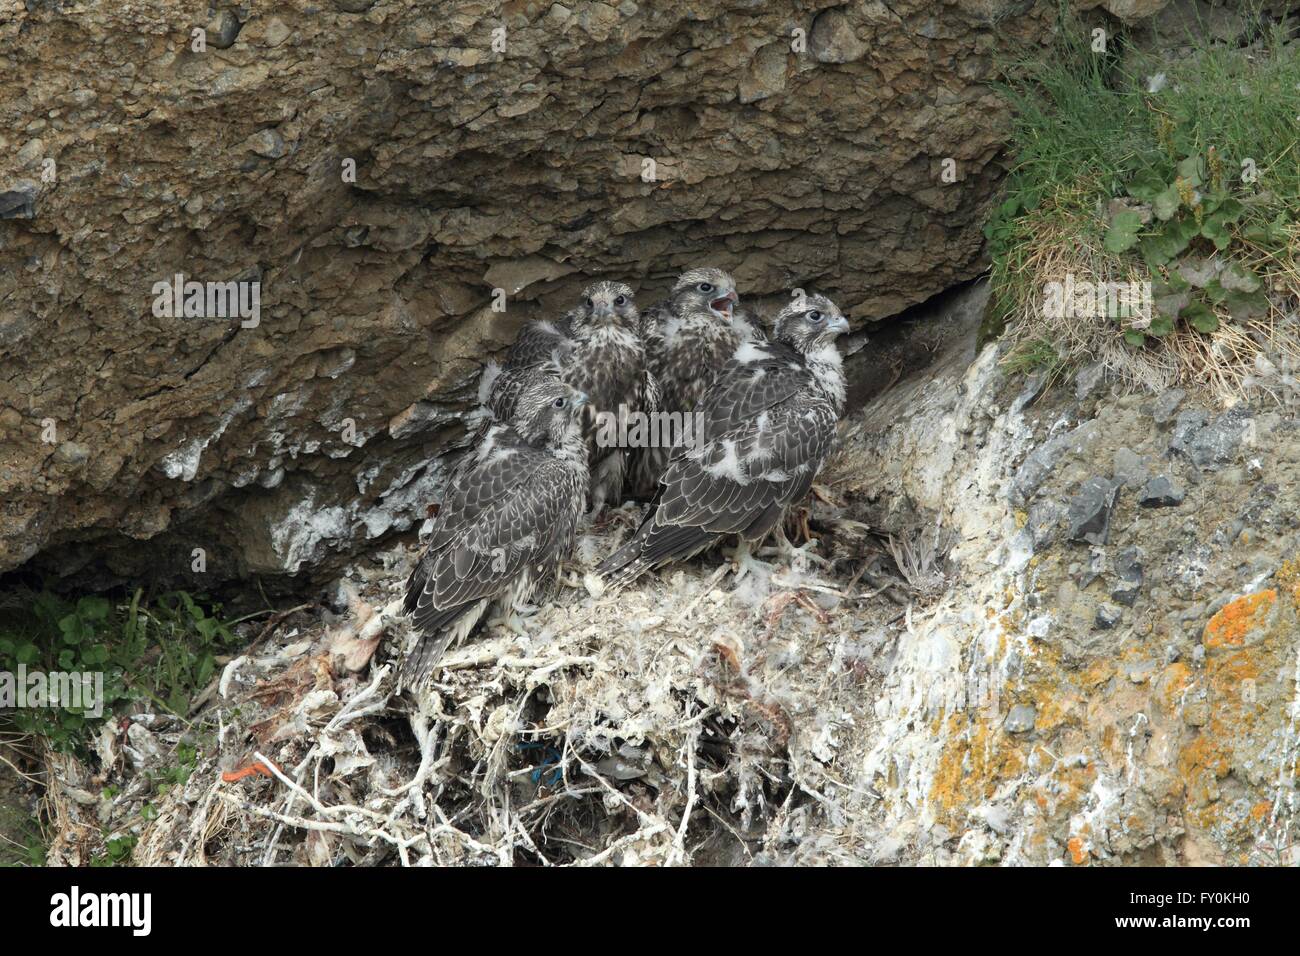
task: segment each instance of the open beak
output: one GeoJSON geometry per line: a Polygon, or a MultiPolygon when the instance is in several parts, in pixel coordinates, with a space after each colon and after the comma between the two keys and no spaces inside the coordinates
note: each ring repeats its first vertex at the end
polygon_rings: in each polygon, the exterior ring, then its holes
{"type": "Polygon", "coordinates": [[[724,315],[729,319],[732,315],[733,308],[738,302],[738,296],[735,290],[730,290],[726,295],[720,298],[709,301],[710,308],[717,313],[724,315]]]}

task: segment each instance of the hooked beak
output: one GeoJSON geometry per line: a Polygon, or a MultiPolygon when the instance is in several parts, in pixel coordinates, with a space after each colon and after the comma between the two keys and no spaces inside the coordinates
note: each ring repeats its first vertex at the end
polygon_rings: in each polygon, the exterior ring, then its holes
{"type": "Polygon", "coordinates": [[[609,321],[613,319],[615,314],[613,305],[608,302],[600,302],[596,304],[593,313],[593,318],[602,321],[609,321]]]}
{"type": "Polygon", "coordinates": [[[848,320],[842,316],[836,316],[828,322],[827,329],[833,336],[837,336],[848,333],[851,329],[848,320]]]}
{"type": "Polygon", "coordinates": [[[709,306],[714,312],[724,316],[730,318],[732,314],[733,308],[738,302],[738,296],[735,290],[729,290],[725,296],[710,301],[709,306]]]}
{"type": "Polygon", "coordinates": [[[574,406],[580,408],[590,404],[590,399],[586,392],[575,391],[572,400],[574,406]]]}

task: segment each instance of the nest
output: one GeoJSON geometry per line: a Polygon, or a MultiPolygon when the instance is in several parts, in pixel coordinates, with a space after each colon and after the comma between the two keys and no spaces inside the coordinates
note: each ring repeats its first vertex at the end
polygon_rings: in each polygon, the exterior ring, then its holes
{"type": "Polygon", "coordinates": [[[340,614],[307,608],[275,621],[243,654],[227,663],[200,710],[185,720],[145,713],[103,728],[97,775],[65,755],[47,754],[48,816],[59,830],[50,860],[81,864],[101,852],[103,839],[134,839],[132,862],[143,865],[401,864],[406,865],[655,865],[865,861],[870,858],[877,795],[858,781],[878,685],[902,615],[879,587],[858,593],[855,578],[808,547],[753,569],[737,583],[732,565],[718,554],[647,577],[622,593],[604,593],[589,570],[637,517],[631,507],[583,537],[558,593],[512,629],[497,620],[444,657],[430,684],[416,694],[396,689],[396,659],[412,636],[400,612],[400,592],[418,550],[401,547],[351,568],[339,585],[340,614]],[[175,771],[176,753],[186,745],[196,752],[191,773],[175,771]]]}

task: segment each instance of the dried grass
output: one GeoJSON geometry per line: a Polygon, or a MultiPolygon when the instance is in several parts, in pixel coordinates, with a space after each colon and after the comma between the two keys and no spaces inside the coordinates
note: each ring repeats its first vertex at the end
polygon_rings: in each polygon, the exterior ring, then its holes
{"type": "Polygon", "coordinates": [[[1051,316],[1045,306],[1047,285],[1073,276],[1074,282],[1124,283],[1148,280],[1150,275],[1136,261],[1113,256],[1100,247],[1096,222],[1059,208],[1038,214],[1024,224],[1026,256],[1015,282],[1015,306],[1007,329],[1010,361],[1021,361],[1042,343],[1050,347],[1058,361],[1054,372],[1099,361],[1122,382],[1153,393],[1175,386],[1208,394],[1224,406],[1256,395],[1284,404],[1300,401],[1294,385],[1294,372],[1300,368],[1300,271],[1296,264],[1300,248],[1300,230],[1294,230],[1284,254],[1268,254],[1256,247],[1248,264],[1261,276],[1272,293],[1267,315],[1240,322],[1221,312],[1219,329],[1208,335],[1183,327],[1148,347],[1136,348],[1125,342],[1116,319],[1051,316]]]}

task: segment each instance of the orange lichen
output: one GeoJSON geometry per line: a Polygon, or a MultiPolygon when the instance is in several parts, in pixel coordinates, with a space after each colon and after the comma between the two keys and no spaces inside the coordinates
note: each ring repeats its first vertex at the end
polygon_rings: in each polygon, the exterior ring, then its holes
{"type": "Polygon", "coordinates": [[[1277,601],[1277,590],[1267,589],[1237,599],[1226,605],[1212,617],[1205,630],[1204,643],[1210,649],[1231,646],[1241,646],[1251,631],[1263,623],[1277,601]]]}
{"type": "Polygon", "coordinates": [[[1095,687],[1110,680],[1115,670],[1113,663],[1108,660],[1101,660],[1091,665],[1080,678],[1080,683],[1085,687],[1095,687]]]}
{"type": "Polygon", "coordinates": [[[1257,803],[1253,806],[1250,812],[1251,819],[1256,822],[1262,822],[1270,813],[1272,806],[1269,801],[1265,800],[1257,803]]]}
{"type": "Polygon", "coordinates": [[[971,719],[954,713],[948,720],[946,736],[949,741],[941,755],[930,793],[930,799],[944,814],[972,805],[972,796],[991,797],[1000,783],[1021,773],[1025,767],[1025,757],[1018,746],[1002,732],[1000,726],[979,715],[971,719]]]}
{"type": "Polygon", "coordinates": [[[1070,838],[1067,842],[1067,846],[1074,864],[1079,865],[1086,863],[1089,858],[1089,851],[1084,845],[1083,839],[1078,836],[1070,838]]]}
{"type": "Polygon", "coordinates": [[[1177,661],[1165,668],[1155,684],[1159,701],[1165,712],[1170,713],[1176,712],[1182,702],[1184,693],[1194,680],[1192,670],[1185,662],[1177,661]]]}
{"type": "Polygon", "coordinates": [[[1268,681],[1259,688],[1260,675],[1277,673],[1282,666],[1291,666],[1292,644],[1287,623],[1272,620],[1275,611],[1284,611],[1276,590],[1265,590],[1233,601],[1216,614],[1206,629],[1205,645],[1216,653],[1205,662],[1204,687],[1210,717],[1194,738],[1182,747],[1177,763],[1178,775],[1187,795],[1187,818],[1198,828],[1212,830],[1220,842],[1253,839],[1246,824],[1256,811],[1246,815],[1233,815],[1230,805],[1221,801],[1218,781],[1232,774],[1235,768],[1255,759],[1279,713],[1280,700],[1268,681]]]}

